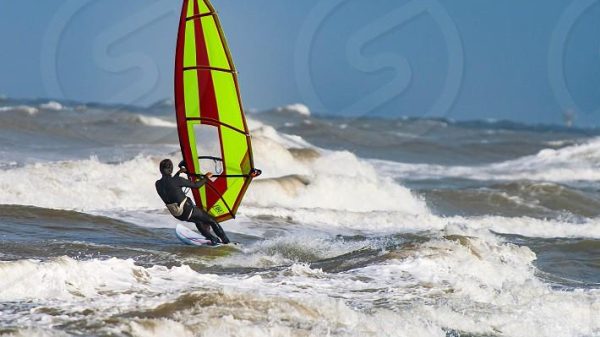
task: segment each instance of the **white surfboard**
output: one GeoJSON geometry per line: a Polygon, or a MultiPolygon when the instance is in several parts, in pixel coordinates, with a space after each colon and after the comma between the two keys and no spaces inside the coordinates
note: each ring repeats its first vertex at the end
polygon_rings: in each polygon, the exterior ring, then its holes
{"type": "Polygon", "coordinates": [[[188,245],[208,247],[213,248],[221,246],[221,244],[214,246],[211,245],[211,241],[205,239],[202,235],[197,232],[190,229],[182,224],[178,224],[176,228],[176,236],[184,243],[188,245]]]}

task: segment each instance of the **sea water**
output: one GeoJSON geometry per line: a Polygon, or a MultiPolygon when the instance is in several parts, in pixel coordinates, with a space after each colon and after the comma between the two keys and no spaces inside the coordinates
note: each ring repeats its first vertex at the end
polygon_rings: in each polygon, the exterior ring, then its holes
{"type": "Polygon", "coordinates": [[[182,245],[173,233],[177,221],[166,212],[154,189],[160,159],[181,160],[172,108],[161,104],[148,108],[7,100],[0,107],[0,336],[554,336],[600,336],[600,130],[525,125],[492,121],[458,122],[441,119],[414,119],[340,118],[312,116],[306,107],[295,105],[248,116],[253,139],[256,165],[264,174],[252,184],[235,220],[222,224],[239,247],[200,249],[182,245]]]}

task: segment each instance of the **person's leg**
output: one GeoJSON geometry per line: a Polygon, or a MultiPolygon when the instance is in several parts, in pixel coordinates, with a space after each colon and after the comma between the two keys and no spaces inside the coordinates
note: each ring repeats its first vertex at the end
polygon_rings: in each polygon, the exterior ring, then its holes
{"type": "Polygon", "coordinates": [[[220,240],[216,237],[210,232],[210,227],[206,220],[206,217],[204,216],[204,212],[195,207],[194,208],[190,217],[187,221],[192,222],[195,224],[198,230],[206,239],[211,241],[214,245],[220,243],[220,240]]]}
{"type": "Polygon", "coordinates": [[[210,232],[210,226],[204,223],[199,222],[195,224],[198,230],[206,239],[211,241],[211,244],[215,245],[220,243],[220,240],[216,237],[210,232]]]}
{"type": "Polygon", "coordinates": [[[194,213],[192,216],[200,222],[204,224],[210,225],[215,233],[221,240],[222,243],[227,244],[231,243],[225,232],[218,222],[211,216],[207,213],[199,209],[195,208],[194,213]]]}
{"type": "Polygon", "coordinates": [[[214,231],[224,244],[228,244],[231,242],[230,241],[220,224],[213,219],[211,219],[210,225],[214,231]]]}

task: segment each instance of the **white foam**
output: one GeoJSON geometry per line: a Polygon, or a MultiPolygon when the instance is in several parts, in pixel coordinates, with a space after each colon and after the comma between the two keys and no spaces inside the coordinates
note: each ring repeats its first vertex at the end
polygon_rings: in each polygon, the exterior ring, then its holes
{"type": "Polygon", "coordinates": [[[159,209],[163,206],[155,191],[154,181],[158,179],[157,175],[158,159],[143,157],[138,158],[118,164],[105,164],[94,158],[88,160],[47,163],[39,163],[0,171],[0,204],[12,204],[29,205],[50,208],[89,211],[123,209],[133,210],[138,209],[159,209]]]}
{"type": "Polygon", "coordinates": [[[349,152],[336,152],[320,150],[318,158],[306,160],[295,157],[289,148],[315,148],[300,138],[282,135],[270,127],[259,125],[258,129],[253,130],[255,155],[255,165],[263,170],[262,179],[257,179],[248,193],[247,204],[253,206],[269,207],[325,209],[366,212],[377,211],[400,211],[412,214],[429,213],[423,201],[411,194],[409,190],[388,179],[380,177],[372,166],[349,152]],[[296,176],[301,178],[289,178],[289,176],[296,176]]]}
{"type": "Polygon", "coordinates": [[[139,115],[137,117],[140,122],[145,125],[155,127],[176,128],[177,124],[173,122],[167,121],[163,119],[155,117],[139,115]]]}
{"type": "MultiPolygon", "coordinates": [[[[458,241],[435,240],[425,244],[413,255],[405,259],[389,262],[385,274],[375,265],[366,268],[378,270],[378,277],[392,281],[396,278],[416,282],[418,287],[427,292],[427,288],[420,288],[427,284],[432,288],[429,294],[418,294],[419,298],[445,298],[439,305],[435,304],[423,307],[425,314],[437,325],[478,334],[500,334],[510,336],[591,336],[600,331],[600,322],[593,319],[593,313],[600,305],[600,291],[587,291],[565,292],[552,290],[535,276],[535,269],[532,265],[535,256],[528,248],[494,242],[483,234],[486,239],[464,238],[458,241]]],[[[398,294],[389,294],[393,298],[405,296],[402,289],[398,294]]]]}
{"type": "Polygon", "coordinates": [[[125,330],[129,332],[132,336],[141,337],[162,337],[166,336],[189,337],[193,337],[198,335],[193,330],[176,321],[168,319],[146,319],[144,320],[135,320],[131,322],[125,330]]]}
{"type": "MultiPolygon", "coordinates": [[[[315,159],[295,156],[288,148],[307,148],[303,139],[279,134],[271,128],[257,123],[254,141],[256,165],[265,172],[250,188],[239,212],[241,219],[270,216],[312,228],[332,232],[347,231],[365,233],[411,232],[443,229],[450,225],[459,225],[467,229],[485,229],[508,234],[516,234],[535,237],[577,237],[600,238],[600,219],[576,220],[541,220],[524,217],[512,218],[489,216],[468,218],[460,217],[443,218],[432,215],[420,198],[404,187],[381,175],[374,166],[350,153],[327,151],[309,148],[319,154],[315,159]]],[[[141,156],[119,164],[106,164],[94,158],[86,160],[35,164],[22,167],[9,166],[0,171],[0,204],[18,204],[60,209],[69,209],[113,216],[145,226],[158,227],[170,227],[176,222],[164,212],[164,206],[155,191],[154,183],[159,177],[157,167],[162,158],[141,156]]]]}
{"type": "Polygon", "coordinates": [[[293,104],[282,107],[277,108],[276,111],[278,112],[293,113],[298,114],[304,116],[310,116],[311,114],[310,110],[306,105],[298,103],[294,104],[293,104]]]}
{"type": "Polygon", "coordinates": [[[600,181],[600,138],[596,138],[585,143],[566,147],[557,150],[553,149],[543,149],[536,154],[504,162],[478,166],[447,166],[439,165],[398,163],[389,161],[373,160],[372,163],[382,171],[397,178],[418,179],[435,179],[450,177],[483,180],[531,180],[561,182],[588,181],[600,181]]]}
{"type": "MultiPolygon", "coordinates": [[[[172,318],[144,319],[131,318],[123,319],[118,331],[127,331],[136,336],[162,336],[168,330],[172,336],[187,336],[190,331],[207,331],[212,336],[234,335],[253,336],[280,336],[282,332],[288,332],[292,335],[312,331],[311,336],[320,336],[329,330],[351,336],[360,336],[366,333],[379,335],[394,325],[398,328],[405,327],[411,331],[434,331],[440,328],[423,326],[421,321],[399,319],[389,320],[396,316],[385,310],[380,313],[366,314],[351,308],[339,299],[330,298],[321,288],[314,295],[301,291],[319,273],[301,266],[294,266],[284,272],[286,278],[292,275],[292,283],[282,284],[280,278],[271,279],[258,276],[219,276],[196,273],[187,266],[169,268],[158,266],[150,268],[135,266],[132,260],[109,259],[105,260],[78,261],[64,257],[47,262],[29,261],[1,262],[0,269],[12,276],[7,280],[1,280],[0,299],[4,301],[23,301],[32,300],[43,307],[49,306],[67,313],[86,309],[94,311],[94,319],[102,320],[129,311],[151,310],[162,304],[171,303],[182,295],[188,294],[198,298],[215,299],[215,305],[192,306],[180,309],[172,318]]],[[[38,328],[55,326],[61,322],[80,319],[79,315],[61,315],[53,316],[40,311],[27,309],[14,315],[17,320],[35,322],[38,328]]],[[[420,333],[416,336],[430,336],[420,333]]]]}
{"type": "Polygon", "coordinates": [[[64,109],[64,106],[58,102],[54,101],[49,101],[49,102],[42,104],[39,106],[41,109],[57,111],[60,111],[64,109]]]}
{"type": "Polygon", "coordinates": [[[313,163],[309,165],[298,162],[290,164],[272,161],[272,163],[284,166],[289,174],[301,175],[305,177],[307,185],[300,183],[289,183],[291,179],[285,180],[259,180],[248,193],[248,204],[264,207],[280,207],[296,209],[301,208],[342,210],[360,212],[383,211],[401,211],[412,214],[428,212],[424,202],[413,196],[409,190],[395,183],[390,179],[380,178],[371,166],[359,161],[355,156],[347,152],[324,153],[324,154],[313,163]]]}
{"type": "Polygon", "coordinates": [[[1,283],[0,300],[5,301],[32,299],[73,299],[78,296],[91,297],[98,294],[102,283],[109,280],[113,291],[119,288],[127,289],[127,283],[135,280],[132,273],[118,273],[118,270],[124,268],[131,269],[133,264],[114,259],[109,263],[113,268],[99,268],[108,265],[99,261],[89,261],[81,263],[69,258],[62,258],[48,263],[43,263],[39,261],[23,260],[8,262],[0,262],[0,269],[3,275],[10,276],[2,278],[1,283]]]}
{"type": "MultiPolygon", "coordinates": [[[[309,335],[380,336],[393,331],[393,335],[430,336],[444,336],[447,329],[473,334],[517,336],[594,336],[600,332],[600,322],[594,316],[600,308],[600,290],[559,291],[553,289],[538,279],[533,264],[536,255],[528,248],[505,243],[483,230],[476,238],[464,236],[441,237],[393,251],[381,250],[382,262],[331,274],[302,264],[251,275],[219,275],[201,274],[186,266],[169,268],[158,266],[149,268],[138,266],[131,260],[118,259],[79,261],[64,257],[44,262],[27,260],[0,263],[0,270],[7,278],[0,280],[0,301],[35,301],[37,305],[56,308],[67,314],[46,317],[43,311],[25,309],[19,314],[24,318],[56,326],[60,321],[81,319],[76,315],[70,318],[68,313],[91,309],[96,319],[100,320],[130,311],[139,312],[174,302],[181,295],[196,296],[199,305],[185,305],[167,316],[153,319],[126,318],[120,322],[119,331],[127,331],[136,336],[155,336],[170,330],[176,335],[186,336],[189,331],[205,331],[213,335],[286,335],[309,335]]],[[[461,235],[459,228],[444,230],[443,235],[461,235]]]]}
{"type": "Polygon", "coordinates": [[[319,273],[323,273],[309,268],[304,263],[339,256],[371,245],[371,241],[367,240],[359,241],[354,241],[334,240],[328,235],[317,230],[308,230],[305,228],[287,234],[262,241],[258,241],[248,246],[242,246],[242,250],[241,254],[236,254],[212,261],[206,263],[222,266],[231,267],[242,267],[265,268],[284,265],[293,265],[292,273],[310,274],[319,273]]]}
{"type": "Polygon", "coordinates": [[[71,337],[70,335],[64,332],[49,329],[29,328],[25,328],[23,329],[19,329],[15,332],[8,333],[6,334],[2,334],[2,337],[71,337]]]}
{"type": "Polygon", "coordinates": [[[0,112],[10,111],[23,112],[29,115],[34,115],[38,113],[39,111],[37,108],[25,105],[19,105],[21,106],[17,106],[11,107],[13,106],[5,107],[0,107],[0,112]]]}
{"type": "Polygon", "coordinates": [[[527,217],[514,217],[514,218],[495,216],[470,217],[469,218],[459,217],[447,218],[448,225],[458,225],[465,230],[484,229],[491,230],[498,233],[520,235],[530,237],[553,238],[585,238],[600,239],[600,218],[588,219],[576,221],[569,221],[557,219],[538,219],[527,217]]]}
{"type": "MultiPolygon", "coordinates": [[[[246,275],[214,275],[197,272],[188,267],[139,266],[132,260],[117,259],[80,261],[65,257],[44,261],[25,260],[0,263],[0,301],[34,303],[39,307],[57,308],[60,316],[28,307],[15,314],[15,321],[41,327],[25,327],[14,335],[62,336],[60,332],[44,329],[79,320],[84,309],[92,309],[94,319],[108,324],[128,312],[142,312],[175,302],[181,295],[193,295],[202,300],[163,317],[142,319],[141,315],[125,316],[117,326],[106,327],[114,334],[122,332],[134,336],[190,336],[202,330],[208,336],[333,336],[445,336],[448,329],[479,335],[534,336],[594,336],[600,334],[600,323],[593,315],[600,310],[600,292],[596,290],[557,291],[537,279],[533,262],[536,257],[530,249],[502,242],[489,231],[544,237],[600,237],[600,219],[589,219],[578,222],[500,217],[438,217],[431,214],[421,199],[406,188],[380,174],[380,161],[373,165],[347,152],[327,151],[313,147],[301,138],[277,133],[274,129],[250,120],[253,129],[256,165],[266,173],[254,182],[240,211],[241,223],[249,218],[268,215],[294,222],[309,234],[300,231],[245,246],[241,254],[214,259],[207,264],[248,267],[281,267],[246,275]],[[331,233],[392,233],[431,230],[446,236],[392,251],[372,238],[350,242],[332,239],[331,233]],[[378,256],[366,265],[335,274],[303,264],[313,258],[326,259],[359,250],[364,246],[379,251],[378,256]],[[292,149],[313,150],[318,156],[299,156],[292,149]]],[[[107,164],[95,159],[37,164],[0,170],[0,204],[23,204],[109,214],[147,226],[174,220],[166,214],[152,184],[158,177],[158,158],[141,156],[119,164],[107,164]]],[[[528,159],[558,162],[556,154],[546,152],[528,159]]]]}
{"type": "Polygon", "coordinates": [[[362,233],[372,235],[382,235],[388,233],[406,232],[437,231],[458,225],[465,232],[473,230],[487,230],[499,233],[520,235],[529,237],[550,238],[581,238],[600,239],[600,218],[576,220],[562,219],[540,219],[525,217],[482,216],[474,217],[464,217],[460,216],[448,217],[441,217],[429,214],[408,214],[401,212],[355,212],[347,211],[275,208],[262,208],[248,206],[241,210],[240,214],[250,217],[257,217],[268,215],[294,222],[315,230],[325,230],[331,233],[362,233]]]}
{"type": "MultiPolygon", "coordinates": [[[[269,141],[277,143],[278,145],[287,149],[292,148],[316,148],[299,136],[285,134],[278,132],[272,127],[251,119],[248,119],[248,125],[251,131],[252,137],[260,142],[264,142],[269,141]]],[[[257,149],[256,152],[261,153],[261,149],[257,149]]],[[[270,153],[265,153],[263,154],[267,155],[270,153]]]]}
{"type": "MultiPolygon", "coordinates": [[[[271,127],[251,121],[256,167],[263,169],[263,175],[256,180],[245,199],[245,205],[265,208],[310,209],[314,212],[318,209],[358,212],[390,211],[411,214],[428,214],[425,203],[405,188],[387,178],[381,178],[370,164],[347,152],[336,152],[320,150],[309,144],[300,137],[280,134],[271,127]],[[292,149],[303,149],[310,152],[308,156],[296,155],[292,149]]],[[[94,158],[86,160],[36,164],[0,171],[0,203],[32,205],[44,207],[90,211],[105,211],[122,209],[133,210],[138,209],[155,210],[164,208],[154,190],[153,182],[159,178],[157,165],[160,158],[140,157],[118,164],[106,164],[94,158]]],[[[156,125],[168,122],[149,119],[150,123],[156,125]]]]}

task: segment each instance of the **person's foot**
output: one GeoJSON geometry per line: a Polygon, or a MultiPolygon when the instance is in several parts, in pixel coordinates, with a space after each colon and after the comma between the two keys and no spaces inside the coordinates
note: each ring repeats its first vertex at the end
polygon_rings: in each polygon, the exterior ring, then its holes
{"type": "Polygon", "coordinates": [[[206,235],[205,238],[206,240],[210,241],[210,246],[216,246],[220,244],[221,244],[221,242],[218,238],[213,235],[209,234],[210,235],[206,235]]]}
{"type": "Polygon", "coordinates": [[[231,242],[225,233],[222,229],[223,228],[218,228],[221,229],[216,232],[218,233],[216,233],[220,240],[223,244],[229,244],[231,242]]]}
{"type": "Polygon", "coordinates": [[[225,232],[221,226],[217,223],[216,222],[211,225],[211,226],[216,235],[217,235],[223,244],[229,244],[230,242],[225,232]]]}

